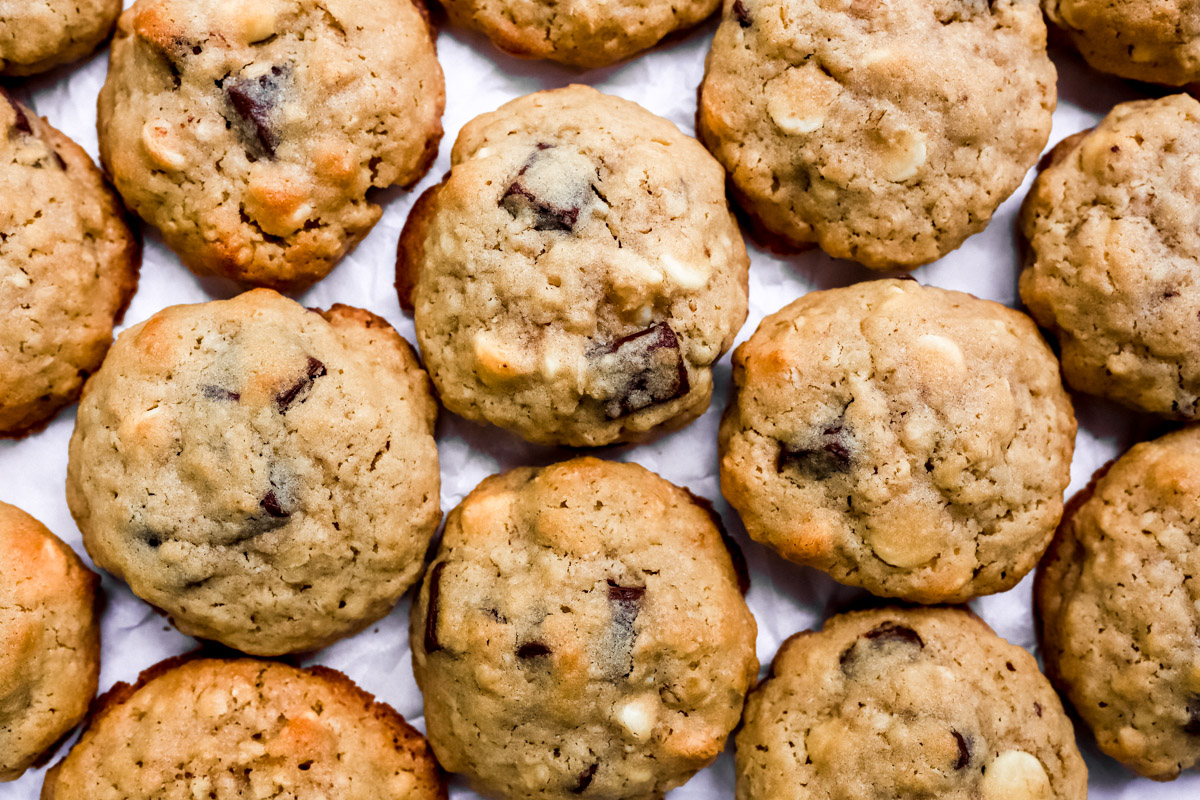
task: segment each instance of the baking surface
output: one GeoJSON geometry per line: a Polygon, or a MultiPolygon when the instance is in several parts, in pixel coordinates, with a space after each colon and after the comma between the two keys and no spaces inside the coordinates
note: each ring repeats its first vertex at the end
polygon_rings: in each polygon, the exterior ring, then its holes
{"type": "MultiPolygon", "coordinates": [[[[580,82],[637,102],[692,134],[696,94],[715,20],[704,25],[620,66],[584,72],[504,56],[480,35],[443,26],[437,44],[447,83],[446,135],[431,173],[411,192],[391,190],[375,196],[385,207],[383,218],[366,240],[328,277],[298,299],[306,306],[326,307],[338,302],[366,308],[387,318],[412,343],[412,320],[401,312],[392,283],[396,242],[412,202],[448,170],[450,147],[463,123],[524,93],[580,82]]],[[[747,538],[735,514],[719,496],[716,427],[728,391],[730,370],[728,354],[715,366],[714,404],[698,422],[647,445],[602,448],[595,456],[638,463],[713,501],[746,553],[753,581],[747,600],[758,621],[757,651],[764,672],[781,641],[794,632],[818,625],[826,612],[860,595],[811,569],[789,564],[747,538]]],[[[19,442],[0,442],[0,498],[31,513],[87,558],[64,496],[68,442],[75,417],[71,406],[43,432],[19,442]]],[[[423,730],[422,703],[412,675],[406,628],[411,591],[390,615],[362,633],[303,660],[340,669],[423,730]]],[[[569,457],[572,451],[533,446],[500,429],[474,425],[443,411],[438,426],[443,511],[448,511],[485,476],[517,465],[549,463],[569,457]]],[[[945,258],[913,273],[920,282],[965,291],[1016,307],[1019,260],[1014,219],[1033,174],[995,216],[988,229],[945,258]]],[[[118,681],[133,681],[141,669],[197,646],[106,574],[101,691],[118,681]]],[[[836,287],[878,276],[855,264],[831,259],[815,250],[782,259],[757,247],[750,240],[750,315],[737,340],[746,340],[763,317],[810,290],[836,287]]],[[[9,87],[97,159],[96,98],[106,71],[107,51],[87,61],[9,87]]],[[[1075,54],[1055,48],[1051,53],[1059,72],[1059,103],[1050,144],[1094,124],[1116,103],[1146,96],[1146,88],[1091,72],[1075,54]]],[[[1080,425],[1068,496],[1084,486],[1094,470],[1133,443],[1165,429],[1161,422],[1074,394],[1080,425]]],[[[146,246],[139,289],[126,316],[126,324],[139,322],[165,306],[233,296],[239,289],[231,284],[193,276],[151,230],[144,230],[146,246]]],[[[1200,797],[1200,773],[1190,772],[1171,784],[1140,779],[1097,751],[1088,735],[1078,737],[1090,770],[1090,796],[1099,800],[1136,797],[1175,800],[1200,797]]],[[[971,604],[1003,637],[1036,652],[1031,611],[1031,577],[1013,590],[971,604]]],[[[717,762],[668,796],[674,800],[733,797],[734,775],[731,748],[717,762]]],[[[32,800],[39,795],[44,770],[34,770],[15,783],[0,785],[0,800],[32,800]]],[[[455,778],[452,798],[478,797],[455,778]]]]}

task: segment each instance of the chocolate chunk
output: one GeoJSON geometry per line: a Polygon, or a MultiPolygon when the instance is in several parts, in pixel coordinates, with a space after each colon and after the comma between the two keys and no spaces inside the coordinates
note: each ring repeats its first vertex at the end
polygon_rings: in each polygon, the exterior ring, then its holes
{"type": "Polygon", "coordinates": [[[1043,714],[1043,707],[1039,702],[1035,701],[1034,703],[1034,707],[1036,715],[1041,718],[1043,714]]]}
{"type": "Polygon", "coordinates": [[[582,794],[588,789],[598,769],[598,763],[594,763],[579,775],[578,781],[576,786],[570,790],[574,794],[582,794]]]}
{"type": "Polygon", "coordinates": [[[958,749],[958,757],[954,766],[955,770],[961,770],[968,766],[971,760],[971,752],[970,741],[957,731],[951,730],[956,741],[958,749]]]}
{"type": "Polygon", "coordinates": [[[1200,736],[1200,696],[1195,696],[1187,705],[1188,720],[1183,727],[1184,732],[1190,735],[1196,736],[1200,736]]]}
{"type": "Polygon", "coordinates": [[[671,326],[664,322],[657,322],[645,329],[619,339],[594,351],[590,359],[593,376],[602,390],[600,394],[607,416],[612,420],[656,404],[660,404],[686,395],[691,389],[685,361],[677,338],[671,326]]]}
{"type": "Polygon", "coordinates": [[[531,659],[551,655],[552,651],[549,646],[539,641],[531,641],[522,644],[517,648],[516,655],[522,659],[531,659]]]}
{"type": "Polygon", "coordinates": [[[260,506],[272,517],[277,518],[286,518],[290,516],[291,512],[284,509],[281,505],[278,497],[274,489],[271,489],[260,502],[260,506]]]}
{"type": "Polygon", "coordinates": [[[14,98],[4,87],[0,86],[0,94],[13,110],[15,114],[14,130],[20,133],[28,135],[32,134],[33,132],[29,119],[21,103],[14,98]]]}
{"type": "Polygon", "coordinates": [[[558,152],[552,144],[539,143],[536,150],[526,161],[499,201],[500,205],[516,219],[523,209],[530,209],[534,218],[534,230],[569,232],[574,230],[581,212],[591,196],[591,169],[582,169],[585,165],[583,156],[568,151],[558,152]]]}
{"type": "Polygon", "coordinates": [[[201,386],[201,393],[204,398],[210,400],[217,401],[236,402],[240,400],[240,393],[234,392],[219,386],[210,384],[201,386]]]}
{"type": "Polygon", "coordinates": [[[824,428],[814,445],[810,446],[797,447],[781,442],[777,460],[777,471],[782,472],[788,468],[797,469],[818,479],[825,479],[835,474],[847,472],[852,464],[851,441],[846,427],[840,424],[824,428]]]}
{"type": "Polygon", "coordinates": [[[631,674],[633,666],[632,650],[636,634],[634,627],[646,589],[638,586],[627,587],[618,585],[610,579],[608,583],[607,597],[612,609],[611,632],[609,642],[609,651],[612,657],[607,669],[610,678],[626,677],[631,674]]]}
{"type": "Polygon", "coordinates": [[[861,642],[867,642],[872,649],[880,650],[892,643],[899,643],[919,650],[924,648],[923,641],[917,632],[908,627],[892,621],[887,621],[862,635],[860,639],[844,650],[839,657],[839,662],[845,671],[858,659],[861,642]]]}
{"type": "Polygon", "coordinates": [[[741,28],[747,28],[751,26],[752,22],[748,9],[742,0],[735,0],[732,9],[733,13],[741,28]]]}
{"type": "Polygon", "coordinates": [[[443,649],[437,638],[437,621],[439,610],[439,604],[440,584],[443,572],[447,563],[443,561],[435,565],[430,576],[428,599],[424,636],[424,648],[427,654],[433,653],[443,649]]]}
{"type": "Polygon", "coordinates": [[[276,65],[270,71],[256,78],[241,78],[225,82],[224,88],[234,110],[245,123],[244,132],[252,132],[255,140],[267,157],[274,158],[280,139],[279,133],[273,122],[274,111],[278,105],[280,93],[290,76],[290,68],[276,65]]]}
{"type": "Polygon", "coordinates": [[[308,356],[304,374],[291,385],[276,395],[276,404],[280,413],[285,414],[292,405],[298,401],[303,403],[308,392],[317,378],[324,376],[327,372],[325,365],[314,357],[308,356]]]}

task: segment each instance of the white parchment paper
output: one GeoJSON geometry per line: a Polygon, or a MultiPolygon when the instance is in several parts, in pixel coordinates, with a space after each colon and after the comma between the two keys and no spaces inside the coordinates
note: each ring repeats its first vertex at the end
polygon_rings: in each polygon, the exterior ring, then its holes
{"type": "MultiPolygon", "coordinates": [[[[637,102],[692,134],[697,88],[716,21],[712,21],[620,66],[584,72],[504,56],[479,35],[443,26],[437,46],[447,81],[446,134],[436,164],[414,192],[383,192],[385,214],[373,233],[332,274],[299,299],[307,306],[327,307],[336,302],[364,307],[387,318],[410,341],[414,341],[412,321],[400,311],[393,285],[394,254],[399,232],[415,198],[448,170],[450,147],[462,124],[524,93],[581,82],[637,102]]],[[[736,515],[720,497],[717,473],[716,425],[729,387],[729,355],[717,365],[714,404],[702,418],[685,429],[644,446],[604,448],[597,456],[639,463],[713,501],[746,553],[753,579],[748,601],[758,621],[757,651],[764,671],[784,637],[820,623],[826,610],[858,594],[809,569],[787,563],[748,539],[736,515]]],[[[0,498],[30,512],[87,558],[64,498],[67,446],[76,415],[72,406],[45,431],[20,442],[0,442],[0,498]]],[[[368,630],[318,653],[311,661],[339,669],[423,729],[422,701],[413,679],[407,637],[408,595],[389,616],[368,630]]],[[[570,452],[532,446],[499,429],[476,426],[444,411],[438,425],[443,511],[448,511],[486,475],[520,465],[550,463],[570,456],[570,452]]],[[[1033,175],[999,211],[987,230],[941,261],[915,272],[920,282],[962,290],[1016,307],[1018,266],[1015,214],[1033,175]]],[[[117,681],[134,681],[142,668],[195,647],[195,641],[176,632],[122,584],[106,575],[101,691],[117,681]]],[[[876,276],[853,263],[833,260],[816,251],[781,259],[748,243],[751,249],[750,314],[737,342],[746,340],[763,317],[810,290],[846,285],[876,276]]],[[[106,73],[106,51],[89,60],[13,86],[13,91],[98,159],[95,102],[106,73]]],[[[1147,89],[1093,73],[1072,52],[1051,51],[1060,75],[1060,98],[1050,145],[1097,122],[1115,103],[1143,96],[1147,89]]],[[[233,296],[239,289],[222,281],[195,278],[149,229],[139,287],[125,320],[132,325],[166,306],[233,296]]],[[[1093,471],[1120,451],[1162,429],[1158,422],[1079,395],[1075,397],[1080,424],[1070,494],[1084,486],[1093,471]]],[[[1091,796],[1100,800],[1129,798],[1200,799],[1200,774],[1192,772],[1167,785],[1137,778],[1097,751],[1088,734],[1078,735],[1089,767],[1091,796]]],[[[1006,639],[1036,651],[1031,614],[1031,579],[1012,590],[971,604],[1006,639]]],[[[733,798],[734,778],[732,747],[712,766],[670,794],[671,800],[733,798]]],[[[31,800],[39,795],[44,770],[35,770],[13,784],[0,784],[0,800],[31,800]]],[[[454,779],[453,798],[476,798],[461,779],[454,779]]]]}

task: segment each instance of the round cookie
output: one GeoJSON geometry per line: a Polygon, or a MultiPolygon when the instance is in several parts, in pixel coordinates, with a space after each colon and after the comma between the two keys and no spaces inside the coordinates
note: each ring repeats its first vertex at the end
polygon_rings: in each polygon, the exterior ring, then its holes
{"type": "Polygon", "coordinates": [[[118,684],[101,698],[78,744],[46,776],[41,800],[138,800],[168,797],[338,798],[342,800],[444,800],[448,796],[442,775],[423,737],[389,706],[379,702],[340,673],[320,666],[304,669],[257,660],[173,659],[143,672],[136,685],[118,684]]]}
{"type": "Polygon", "coordinates": [[[505,427],[536,443],[590,446],[643,439],[654,432],[681,427],[705,412],[712,393],[712,365],[730,346],[747,313],[748,258],[738,228],[726,204],[723,172],[698,142],[636,104],[578,85],[521,97],[465,125],[453,149],[451,173],[417,202],[405,227],[398,249],[397,285],[402,305],[415,308],[415,326],[425,363],[446,407],[459,415],[505,427]]]}
{"type": "Polygon", "coordinates": [[[1048,20],[1064,32],[1089,64],[1097,70],[1127,78],[1179,87],[1200,80],[1200,7],[1191,0],[1042,0],[1048,20]]]}
{"type": "Polygon", "coordinates": [[[122,0],[19,0],[5,3],[0,11],[0,75],[23,76],[35,74],[82,58],[91,53],[110,36],[123,4],[122,0]]]}
{"type": "Polygon", "coordinates": [[[61,409],[77,399],[87,375],[98,368],[112,340],[113,325],[120,321],[137,285],[141,243],[127,225],[120,201],[83,149],[0,88],[0,192],[6,200],[0,205],[0,438],[23,436],[46,426],[61,409]]]}
{"type": "Polygon", "coordinates": [[[1058,363],[1029,318],[1000,304],[910,281],[882,280],[806,295],[765,320],[733,356],[734,395],[720,425],[720,472],[723,493],[740,513],[750,535],[788,559],[822,569],[841,582],[865,588],[876,594],[924,603],[955,602],[1012,588],[1031,570],[1049,542],[1060,519],[1077,429],[1071,403],[1060,381],[1058,363]]]}
{"type": "Polygon", "coordinates": [[[444,78],[436,57],[432,29],[416,0],[293,0],[139,0],[120,17],[107,79],[99,96],[99,137],[102,159],[128,206],[161,231],[164,239],[192,270],[286,291],[300,291],[325,276],[380,218],[383,209],[371,199],[371,189],[411,185],[421,178],[437,153],[444,102],[444,78]]]}
{"type": "Polygon", "coordinates": [[[313,312],[264,288],[228,300],[168,308],[121,334],[100,371],[87,384],[70,445],[66,498],[95,562],[128,583],[135,594],[167,612],[181,631],[254,654],[271,655],[315,649],[357,631],[385,615],[420,574],[426,549],[440,519],[438,458],[433,433],[436,408],[427,379],[410,347],[381,317],[339,304],[326,312],[313,312]]]}
{"type": "Polygon", "coordinates": [[[742,584],[710,505],[637,465],[582,458],[540,469],[523,468],[485,479],[448,517],[442,544],[412,608],[411,643],[415,676],[425,698],[425,717],[430,742],[442,766],[466,774],[480,793],[499,798],[659,798],[717,757],[740,716],[744,698],[757,673],[754,621],[738,589],[742,584]]]}
{"type": "Polygon", "coordinates": [[[918,609],[885,608],[832,617],[819,632],[807,631],[787,639],[775,657],[770,677],[750,695],[743,727],[736,737],[737,800],[773,800],[777,798],[899,798],[934,797],[946,800],[1084,800],[1087,796],[1087,770],[1076,745],[1072,725],[1053,689],[1028,652],[997,637],[985,623],[965,610],[948,608],[918,609]]]}
{"type": "Polygon", "coordinates": [[[1200,358],[1193,345],[1200,333],[1200,103],[1186,94],[1118,105],[1094,130],[1074,135],[1055,148],[1050,164],[1038,177],[1022,208],[1022,224],[1032,255],[1020,281],[1021,296],[1036,320],[1058,336],[1066,380],[1076,390],[1100,395],[1136,409],[1179,419],[1200,419],[1200,358]]]}
{"type": "Polygon", "coordinates": [[[1200,763],[1200,588],[1195,577],[1200,569],[1200,537],[1194,524],[1200,504],[1200,428],[1190,427],[1148,443],[1140,443],[1109,467],[1098,472],[1090,487],[1072,499],[1058,533],[1038,571],[1035,589],[1042,652],[1049,677],[1060,687],[1092,731],[1100,748],[1138,773],[1157,780],[1170,780],[1200,763]]]}
{"type": "Polygon", "coordinates": [[[516,0],[442,0],[452,23],[482,32],[501,50],[518,57],[546,59],[574,66],[592,68],[610,65],[650,48],[672,32],[690,27],[709,17],[720,4],[720,0],[686,0],[679,2],[664,0],[640,0],[618,3],[599,3],[577,0],[561,3],[538,0],[527,2],[516,0]]]}
{"type": "Polygon", "coordinates": [[[0,782],[14,780],[49,756],[53,747],[83,718],[96,691],[100,666],[98,578],[68,546],[33,518],[14,506],[0,502],[0,782]]]}
{"type": "Polygon", "coordinates": [[[940,258],[986,227],[997,206],[1017,188],[1047,142],[1056,100],[1056,72],[1045,51],[1046,29],[1036,0],[911,0],[885,3],[856,0],[729,0],[708,57],[696,124],[701,138],[729,172],[739,200],[769,241],[792,250],[816,241],[831,256],[852,259],[874,269],[910,269],[940,258]]]}

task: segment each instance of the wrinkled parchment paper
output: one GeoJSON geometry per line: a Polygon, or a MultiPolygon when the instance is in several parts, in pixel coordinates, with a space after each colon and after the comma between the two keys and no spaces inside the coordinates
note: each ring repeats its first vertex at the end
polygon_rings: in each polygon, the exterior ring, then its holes
{"type": "MultiPolygon", "coordinates": [[[[331,275],[299,299],[306,306],[327,307],[336,302],[364,307],[387,318],[410,342],[414,340],[412,320],[401,312],[392,283],[396,242],[413,200],[448,170],[450,148],[460,127],[473,117],[525,93],[582,82],[639,103],[692,134],[696,95],[715,20],[619,66],[582,73],[547,63],[521,61],[499,53],[483,36],[447,27],[443,21],[438,47],[447,82],[446,134],[436,163],[416,190],[383,192],[384,217],[366,240],[331,275]]],[[[748,601],[758,623],[757,650],[764,672],[782,640],[794,632],[818,625],[827,610],[857,595],[814,570],[789,564],[748,539],[736,515],[719,495],[716,426],[729,387],[729,355],[717,365],[713,405],[699,421],[648,446],[604,448],[597,456],[638,463],[713,501],[745,551],[753,579],[748,601]]],[[[20,442],[0,442],[0,498],[33,514],[86,558],[79,533],[67,509],[64,491],[68,442],[76,416],[72,406],[45,431],[20,442]]],[[[408,594],[390,616],[355,637],[335,644],[306,661],[339,669],[423,729],[422,701],[412,674],[407,638],[408,594]]],[[[503,430],[478,426],[443,412],[438,425],[443,511],[450,511],[484,476],[523,464],[545,464],[571,456],[568,451],[529,445],[503,430]]],[[[118,582],[106,575],[101,691],[118,681],[133,681],[144,667],[195,648],[195,641],[180,634],[118,582]]],[[[987,230],[941,261],[915,272],[920,282],[965,291],[1010,305],[1018,305],[1015,213],[1033,175],[998,211],[987,230]]],[[[857,264],[833,260],[815,250],[782,259],[748,243],[751,249],[750,314],[737,342],[747,339],[763,317],[808,291],[851,284],[875,276],[857,264]]],[[[13,86],[13,91],[98,159],[95,99],[106,75],[107,51],[92,59],[13,86]]],[[[1144,96],[1146,88],[1093,73],[1071,52],[1055,50],[1060,96],[1050,144],[1094,124],[1116,103],[1144,96]]],[[[139,288],[125,319],[131,325],[167,306],[233,296],[239,289],[217,280],[195,278],[149,229],[139,288]]],[[[1080,426],[1069,494],[1083,487],[1094,470],[1122,450],[1161,429],[1155,421],[1076,394],[1080,426]]],[[[1087,733],[1078,736],[1089,767],[1091,796],[1100,800],[1125,798],[1200,799],[1200,773],[1192,772],[1168,785],[1137,778],[1098,752],[1087,733]]],[[[1009,592],[973,601],[972,607],[1009,641],[1036,650],[1031,613],[1031,578],[1009,592]]],[[[732,747],[712,766],[669,795],[672,800],[713,800],[734,796],[732,747]]],[[[0,800],[31,800],[39,795],[44,770],[34,770],[15,783],[0,785],[0,800]]],[[[454,779],[452,798],[476,798],[461,779],[454,779]]]]}

